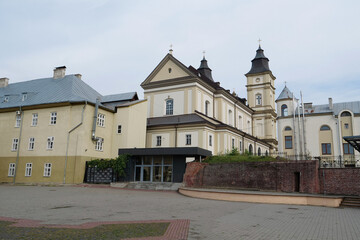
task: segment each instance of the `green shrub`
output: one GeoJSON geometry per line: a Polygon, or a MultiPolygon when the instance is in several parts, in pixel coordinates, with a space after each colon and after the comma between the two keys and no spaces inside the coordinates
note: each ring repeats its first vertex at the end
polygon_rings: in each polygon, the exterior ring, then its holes
{"type": "Polygon", "coordinates": [[[130,156],[126,154],[122,154],[123,155],[119,155],[117,158],[111,159],[95,159],[87,162],[89,168],[90,167],[96,167],[102,170],[109,168],[111,168],[113,169],[115,173],[117,173],[119,177],[121,177],[125,176],[125,171],[126,165],[128,161],[130,156]]]}
{"type": "Polygon", "coordinates": [[[259,162],[284,161],[285,159],[276,158],[268,156],[259,156],[253,155],[246,150],[245,151],[244,153],[240,154],[236,148],[231,151],[225,154],[207,157],[203,162],[211,164],[220,163],[224,163],[245,162],[259,162]]]}

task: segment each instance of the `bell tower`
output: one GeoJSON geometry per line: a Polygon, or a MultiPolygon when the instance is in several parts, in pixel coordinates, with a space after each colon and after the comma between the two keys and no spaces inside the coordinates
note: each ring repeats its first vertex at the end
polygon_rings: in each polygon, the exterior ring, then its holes
{"type": "Polygon", "coordinates": [[[269,59],[264,55],[264,51],[259,44],[259,48],[257,49],[255,58],[252,61],[252,66],[249,72],[245,75],[247,78],[247,98],[249,106],[254,110],[253,117],[253,135],[265,141],[271,145],[273,152],[277,150],[278,142],[276,138],[276,119],[277,115],[275,111],[275,91],[274,82],[276,78],[272,73],[269,67],[269,59]]]}

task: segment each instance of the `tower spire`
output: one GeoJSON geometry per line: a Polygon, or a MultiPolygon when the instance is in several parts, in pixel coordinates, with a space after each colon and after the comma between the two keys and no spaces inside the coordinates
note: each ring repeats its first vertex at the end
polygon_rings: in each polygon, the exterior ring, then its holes
{"type": "Polygon", "coordinates": [[[205,76],[209,79],[213,81],[214,81],[212,77],[211,71],[212,71],[208,66],[207,61],[205,57],[205,51],[203,51],[203,59],[201,60],[201,64],[199,68],[197,69],[200,74],[205,76]]]}

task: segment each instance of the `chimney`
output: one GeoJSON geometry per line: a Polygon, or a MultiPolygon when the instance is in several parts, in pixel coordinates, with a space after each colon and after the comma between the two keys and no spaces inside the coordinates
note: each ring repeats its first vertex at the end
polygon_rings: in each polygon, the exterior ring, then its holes
{"type": "Polygon", "coordinates": [[[3,88],[8,86],[9,79],[5,77],[6,78],[0,78],[0,88],[3,88]]]}
{"type": "Polygon", "coordinates": [[[328,98],[329,104],[329,109],[332,110],[333,110],[333,102],[332,98],[328,98]]]}
{"type": "Polygon", "coordinates": [[[82,75],[80,74],[75,74],[76,77],[81,80],[82,79],[82,75]]]}
{"type": "Polygon", "coordinates": [[[59,66],[61,67],[56,67],[54,70],[54,74],[53,78],[55,79],[62,78],[65,76],[66,68],[66,66],[59,66]]]}

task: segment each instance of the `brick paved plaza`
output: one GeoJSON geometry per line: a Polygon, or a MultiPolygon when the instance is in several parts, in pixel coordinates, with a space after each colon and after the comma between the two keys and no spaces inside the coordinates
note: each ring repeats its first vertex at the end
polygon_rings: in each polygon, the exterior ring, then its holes
{"type": "MultiPolygon", "coordinates": [[[[164,192],[125,190],[107,188],[69,187],[16,186],[0,185],[0,217],[32,220],[36,220],[43,224],[68,225],[90,225],[94,222],[168,220],[178,220],[183,223],[190,219],[190,225],[188,231],[188,239],[323,239],[360,239],[360,209],[346,208],[333,208],[287,205],[259,204],[198,199],[186,197],[174,192],[164,192]]],[[[184,223],[181,228],[187,227],[184,223]]]]}

